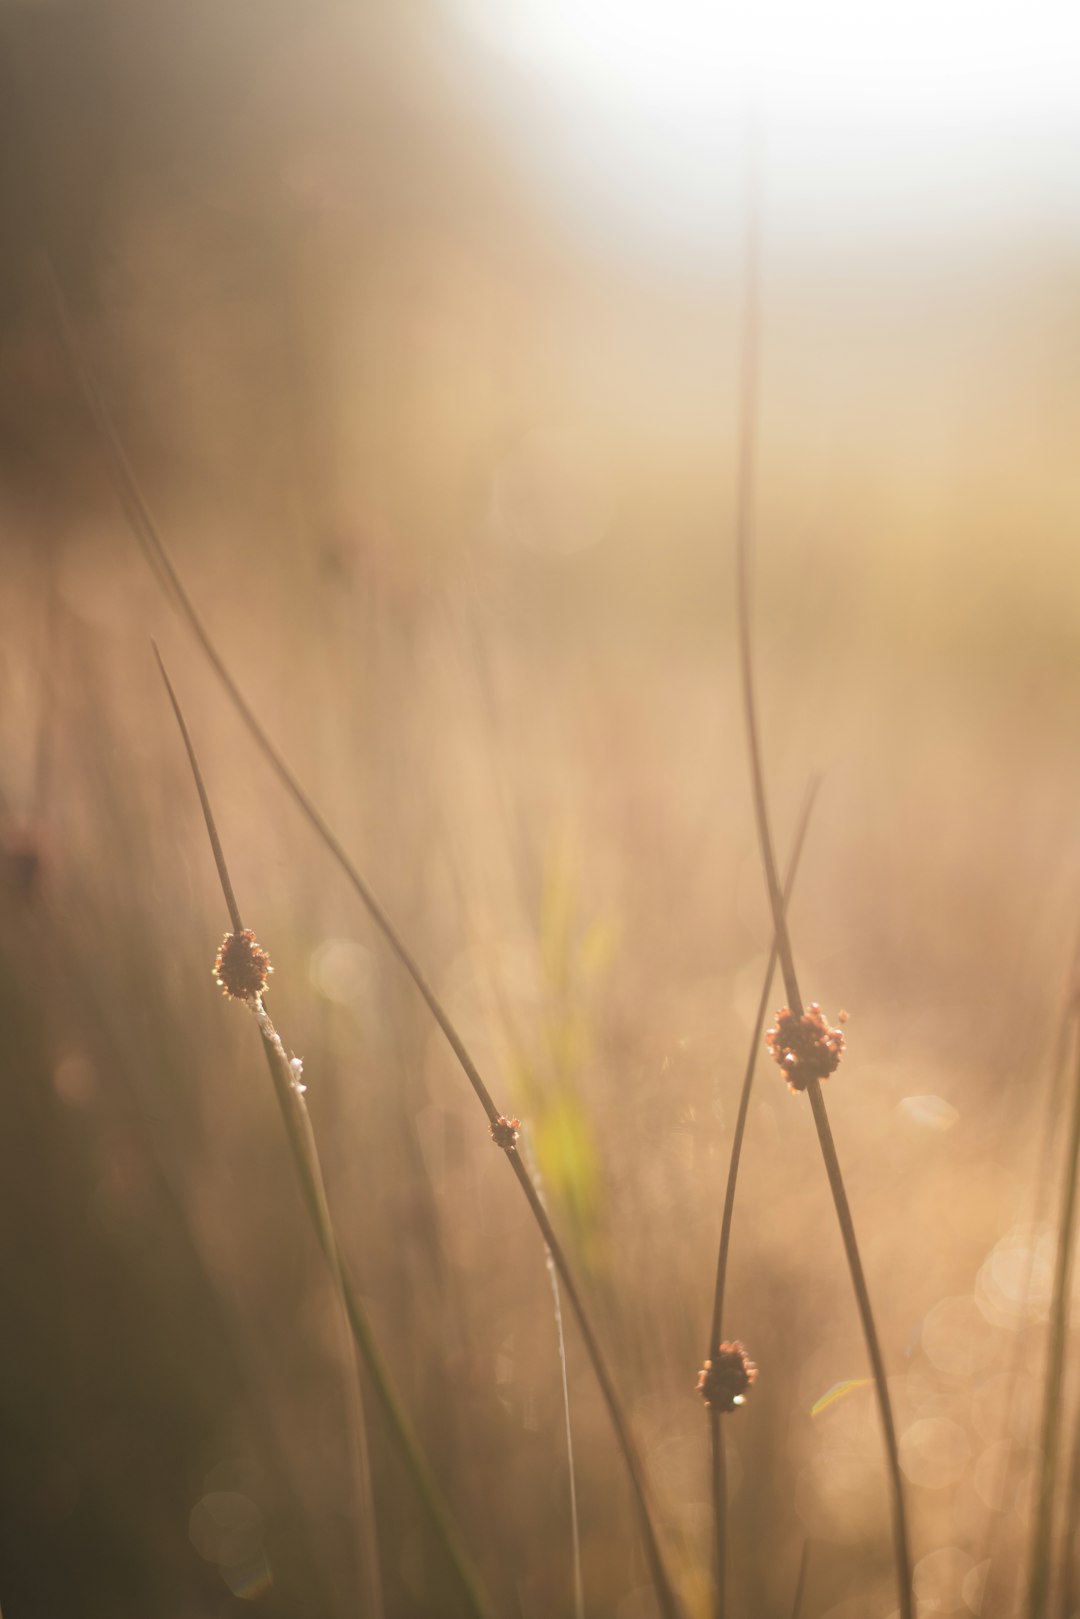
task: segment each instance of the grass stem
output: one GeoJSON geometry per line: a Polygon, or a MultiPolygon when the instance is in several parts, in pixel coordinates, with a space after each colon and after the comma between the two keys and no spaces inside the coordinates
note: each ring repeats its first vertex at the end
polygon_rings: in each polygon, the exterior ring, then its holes
{"type": "Polygon", "coordinates": [[[1075,1232],[1078,1163],[1080,1159],[1080,1031],[1075,1046],[1076,1068],[1068,1140],[1063,1170],[1055,1267],[1050,1318],[1050,1338],[1044,1388],[1039,1454],[1038,1491],[1030,1557],[1027,1619],[1044,1619],[1048,1609],[1052,1569],[1051,1552],[1053,1515],[1060,1432],[1063,1420],[1063,1388],[1065,1351],[1069,1317],[1069,1300],[1075,1232]]]}
{"type": "Polygon", "coordinates": [[[890,1487],[894,1545],[899,1587],[898,1592],[902,1619],[909,1619],[913,1612],[910,1555],[903,1485],[900,1470],[897,1438],[885,1367],[868,1289],[858,1247],[854,1225],[820,1083],[817,1078],[810,1078],[807,1090],[841,1233],[873,1376],[884,1440],[890,1487]]]}
{"type": "MultiPolygon", "coordinates": [[[[321,1248],[326,1258],[353,1345],[360,1353],[392,1433],[432,1525],[455,1572],[472,1619],[490,1619],[490,1609],[439,1488],[401,1406],[356,1291],[344,1264],[327,1199],[318,1151],[301,1084],[260,997],[252,1003],[301,1188],[321,1248]]],[[[176,694],[156,645],[153,650],[183,739],[234,933],[243,933],[243,925],[198,759],[176,694]]],[[[369,1611],[376,1615],[383,1612],[373,1511],[364,1514],[365,1529],[370,1537],[367,1556],[369,1611]]],[[[353,1409],[360,1423],[356,1436],[358,1458],[366,1473],[367,1454],[358,1373],[355,1363],[357,1397],[353,1409]]],[[[370,1506],[370,1480],[364,1490],[370,1506]]]]}
{"type": "MultiPolygon", "coordinates": [[[[389,915],[262,726],[224,662],[178,572],[143,495],[110,414],[81,351],[58,277],[46,258],[60,330],[68,357],[99,435],[123,509],[155,576],[190,628],[242,722],[280,782],[334,860],[410,978],[449,1045],[492,1125],[502,1117],[454,1024],[389,915]]],[[[644,1470],[580,1291],[577,1287],[564,1252],[535,1197],[532,1184],[513,1151],[506,1154],[521,1170],[517,1177],[570,1300],[627,1469],[644,1540],[646,1556],[663,1619],[681,1619],[681,1606],[663,1560],[645,1481],[644,1470]]]]}
{"type": "MultiPolygon", "coordinates": [[[[762,991],[755,1017],[733,1133],[722,1215],[710,1333],[707,1355],[711,1357],[722,1339],[722,1316],[730,1249],[736,1188],[755,1072],[770,1001],[778,951],[774,932],[762,991]]],[[[722,1413],[710,1407],[709,1414],[712,1465],[711,1470],[714,1535],[714,1619],[724,1619],[726,1608],[726,1475],[721,1423],[722,1413]]],[[[800,814],[782,896],[785,912],[795,878],[818,785],[815,778],[809,785],[800,814]]]]}
{"type": "MultiPolygon", "coordinates": [[[[743,335],[740,366],[739,435],[736,529],[737,619],[744,712],[759,849],[766,880],[778,953],[789,1008],[797,1018],[803,1011],[770,828],[756,702],[752,646],[750,563],[753,539],[758,397],[759,295],[760,274],[757,187],[753,177],[749,187],[745,249],[743,335]]],[[[807,1089],[841,1233],[873,1376],[882,1428],[890,1490],[894,1548],[900,1619],[913,1619],[911,1564],[906,1514],[895,1427],[882,1354],[846,1192],[819,1082],[812,1078],[807,1089]]]]}

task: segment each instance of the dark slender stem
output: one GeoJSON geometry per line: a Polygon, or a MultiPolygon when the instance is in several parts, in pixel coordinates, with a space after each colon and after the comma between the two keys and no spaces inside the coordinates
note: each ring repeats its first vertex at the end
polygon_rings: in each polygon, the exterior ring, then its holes
{"type": "Polygon", "coordinates": [[[854,1225],[819,1080],[815,1076],[808,1081],[807,1090],[840,1228],[871,1367],[885,1444],[886,1461],[889,1475],[895,1555],[899,1582],[900,1612],[904,1619],[909,1619],[913,1612],[909,1542],[903,1484],[900,1470],[897,1438],[885,1368],[869,1294],[857,1243],[854,1225]]]}
{"type": "Polygon", "coordinates": [[[1063,1171],[1054,1282],[1050,1318],[1050,1341],[1044,1388],[1037,1505],[1032,1537],[1027,1610],[1028,1619],[1044,1619],[1048,1606],[1051,1575],[1051,1544],[1059,1436],[1062,1423],[1064,1359],[1069,1316],[1069,1299],[1075,1229],[1078,1163],[1080,1159],[1080,1033],[1076,1042],[1076,1068],[1068,1143],[1063,1171]]]}
{"type": "Polygon", "coordinates": [[[757,433],[758,423],[760,232],[757,168],[756,129],[751,130],[746,207],[739,385],[739,429],[736,504],[736,548],[737,606],[743,703],[760,849],[772,914],[782,920],[776,926],[776,941],[789,1008],[798,1014],[801,1010],[768,816],[752,664],[750,568],[755,518],[757,433]]]}
{"type": "MultiPolygon", "coordinates": [[[[722,1318],[737,1181],[756,1066],[771,994],[777,958],[777,943],[774,932],[764,983],[755,1018],[732,1139],[721,1225],[712,1316],[707,1357],[712,1357],[722,1339],[722,1318]]],[[[710,1408],[711,1471],[714,1535],[714,1619],[724,1619],[726,1607],[726,1482],[720,1413],[710,1408]]],[[[818,784],[816,778],[809,784],[800,815],[782,896],[785,913],[797,870],[818,784]]]]}
{"type": "MultiPolygon", "coordinates": [[[[303,1095],[272,1022],[259,1001],[253,1006],[302,1190],[354,1342],[360,1352],[402,1456],[431,1521],[456,1572],[473,1619],[490,1619],[490,1610],[438,1486],[401,1407],[356,1292],[344,1264],[325,1193],[317,1147],[303,1095]]],[[[155,643],[155,655],[179,727],[198,794],[219,877],[235,932],[244,930],[195,749],[178,700],[155,643]]],[[[372,1524],[372,1563],[377,1572],[377,1555],[372,1524]]],[[[367,1453],[360,1435],[361,1454],[367,1453]]]]}
{"type": "Polygon", "coordinates": [[[358,1348],[396,1442],[432,1524],[455,1571],[470,1612],[477,1619],[491,1619],[491,1612],[479,1581],[439,1487],[407,1419],[342,1256],[326,1200],[310,1119],[302,1095],[298,1092],[287,1060],[278,1042],[263,1027],[263,1043],[276,1094],[301,1181],[303,1192],[319,1241],[340,1292],[352,1336],[358,1348]]]}
{"type": "Polygon", "coordinates": [[[726,1612],[727,1578],[727,1516],[726,1457],[721,1413],[712,1406],[708,1412],[710,1436],[710,1476],[713,1513],[713,1533],[714,1619],[723,1619],[726,1612]]]}
{"type": "MultiPolygon", "coordinates": [[[[766,878],[777,949],[790,1011],[800,1017],[803,1011],[770,830],[754,684],[750,582],[750,559],[753,540],[758,398],[758,289],[760,281],[757,186],[751,181],[747,218],[742,361],[740,379],[740,431],[736,539],[738,632],[744,711],[760,854],[766,878]]],[[[884,1439],[889,1480],[900,1619],[913,1619],[911,1567],[906,1514],[895,1429],[885,1370],[847,1198],[819,1083],[813,1078],[807,1088],[840,1228],[873,1375],[884,1439]]]]}
{"type": "Polygon", "coordinates": [[[156,642],[151,638],[151,644],[184,744],[198,794],[218,876],[234,932],[238,935],[244,931],[243,924],[196,753],[179,703],[156,642]]]}
{"type": "MultiPolygon", "coordinates": [[[[755,1017],[733,1134],[722,1216],[710,1334],[709,1354],[721,1340],[722,1317],[737,1180],[757,1060],[770,1001],[778,951],[777,939],[774,933],[762,990],[755,1017]]],[[[815,778],[809,785],[800,814],[781,899],[784,916],[794,883],[819,782],[815,778]]]]}
{"type": "MultiPolygon", "coordinates": [[[[50,264],[50,275],[63,341],[105,449],[109,468],[128,519],[156,574],[187,623],[243,723],[280,782],[331,855],[408,974],[449,1045],[492,1124],[501,1116],[478,1070],[453,1023],[384,908],[265,731],[228,670],[181,579],[144,498],[110,416],[82,356],[58,279],[50,264]]],[[[663,1614],[677,1615],[681,1612],[670,1578],[659,1555],[657,1535],[651,1525],[647,1541],[649,1563],[663,1614]]],[[[642,1475],[626,1422],[621,1417],[614,1427],[642,1517],[651,1516],[642,1488],[642,1475]]],[[[561,1247],[551,1251],[568,1296],[573,1291],[579,1324],[588,1318],[561,1247]]],[[[585,1341],[597,1381],[614,1397],[614,1390],[596,1338],[590,1328],[585,1341]]]]}
{"type": "Polygon", "coordinates": [[[372,888],[349,858],[344,849],[271,740],[235,682],[184,585],[137,480],[105,403],[84,359],[68,315],[62,289],[50,263],[50,278],[65,348],[106,451],[108,465],[124,509],[142,549],[196,639],[242,721],[279,780],[328,849],[408,973],[450,1045],[493,1124],[500,1114],[455,1028],[372,888]]]}
{"type": "Polygon", "coordinates": [[[349,1289],[329,1207],[316,1141],[302,1091],[272,1023],[260,1001],[253,1008],[259,1025],[265,1054],[313,1225],[332,1277],[343,1332],[345,1356],[349,1371],[349,1415],[354,1429],[358,1483],[358,1510],[366,1519],[362,1526],[366,1556],[360,1560],[372,1619],[380,1619],[384,1611],[374,1502],[355,1337],[346,1301],[349,1289]]]}

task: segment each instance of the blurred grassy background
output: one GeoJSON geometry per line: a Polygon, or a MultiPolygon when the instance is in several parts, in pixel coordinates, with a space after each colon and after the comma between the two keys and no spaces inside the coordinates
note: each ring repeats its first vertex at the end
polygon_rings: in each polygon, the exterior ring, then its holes
{"type": "MultiPolygon", "coordinates": [[[[227,916],[147,637],[161,641],[199,747],[243,913],[276,962],[270,1010],[304,1065],[335,1211],[382,1343],[503,1615],[570,1612],[568,1497],[555,1332],[542,1252],[463,1078],[376,935],[255,754],[129,539],[64,360],[28,246],[49,242],[126,444],[191,590],[261,716],[413,944],[506,1112],[519,1112],[641,1439],[689,1599],[705,1602],[709,1558],[706,1429],[693,1384],[704,1352],[730,1126],[770,935],[747,786],[733,647],[731,541],[740,156],[735,140],[715,161],[716,214],[668,238],[601,184],[585,210],[522,158],[504,120],[543,112],[438,8],[110,3],[6,8],[8,78],[0,405],[2,973],[0,1600],[9,1619],[209,1619],[249,1603],[280,1616],[356,1613],[348,1455],[332,1300],[292,1179],[253,1027],[215,991],[209,971],[227,916]]],[[[955,129],[865,171],[809,162],[784,126],[766,133],[763,401],[757,611],[764,731],[778,837],[787,839],[808,773],[825,773],[792,921],[806,993],[850,1014],[848,1060],[827,1089],[895,1394],[923,1598],[945,1612],[975,1611],[992,1532],[1004,1614],[1030,1515],[1029,1455],[1052,1251],[1036,1169],[1052,1048],[1076,929],[1080,574],[1078,222],[1046,143],[965,142],[955,129]]],[[[768,1070],[759,1077],[738,1203],[728,1324],[762,1368],[750,1405],[729,1423],[733,1589],[744,1613],[788,1615],[803,1538],[812,1541],[806,1615],[853,1619],[892,1612],[886,1505],[872,1392],[859,1388],[812,1418],[815,1401],[866,1364],[807,1108],[768,1070]]],[[[624,1482],[579,1343],[568,1331],[588,1613],[644,1619],[650,1600],[624,1482]]],[[[373,1468],[390,1613],[450,1615],[454,1596],[373,1411],[373,1468]]]]}

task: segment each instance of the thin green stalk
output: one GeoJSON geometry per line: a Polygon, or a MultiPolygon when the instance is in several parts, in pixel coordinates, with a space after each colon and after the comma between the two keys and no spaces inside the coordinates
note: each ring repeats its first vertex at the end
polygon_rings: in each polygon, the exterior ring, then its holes
{"type": "Polygon", "coordinates": [[[485,1616],[490,1614],[481,1586],[441,1492],[407,1420],[341,1254],[327,1200],[317,1147],[308,1111],[290,1061],[261,1002],[255,1008],[271,1077],[311,1218],[343,1305],[351,1342],[359,1349],[400,1451],[437,1534],[457,1574],[470,1612],[485,1616]]]}
{"type": "MultiPolygon", "coordinates": [[[[756,188],[752,184],[748,206],[740,392],[740,440],[737,485],[736,548],[738,632],[744,711],[759,848],[765,875],[788,1007],[797,1018],[803,1013],[769,822],[756,704],[752,652],[750,585],[750,559],[753,537],[758,390],[758,290],[760,277],[756,188]]],[[[877,1331],[844,1184],[819,1083],[815,1077],[807,1087],[820,1146],[832,1194],[875,1385],[890,1487],[892,1523],[900,1619],[913,1619],[911,1564],[906,1512],[893,1413],[877,1331]]]]}
{"type": "MultiPolygon", "coordinates": [[[[722,1314],[728,1266],[736,1187],[757,1060],[769,1006],[777,958],[777,941],[774,933],[761,995],[756,1013],[733,1133],[720,1232],[713,1306],[707,1356],[712,1356],[722,1340],[722,1314]]],[[[726,1611],[726,1480],[720,1412],[710,1407],[709,1414],[712,1465],[711,1469],[714,1536],[714,1619],[723,1619],[726,1611]]],[[[785,913],[797,871],[818,785],[816,778],[809,784],[798,823],[782,896],[785,913]]]]}
{"type": "MultiPolygon", "coordinates": [[[[260,999],[250,1004],[256,1018],[305,1201],[335,1285],[335,1293],[344,1312],[352,1342],[359,1351],[399,1449],[430,1520],[457,1575],[472,1619],[490,1619],[490,1610],[437,1483],[400,1404],[343,1259],[327,1200],[317,1147],[299,1078],[260,999]]],[[[185,747],[234,933],[243,933],[243,925],[197,756],[178,700],[155,643],[154,652],[185,747]]],[[[372,1512],[364,1520],[371,1538],[367,1566],[376,1587],[378,1564],[372,1512]]],[[[359,1445],[362,1460],[366,1461],[366,1445],[362,1424],[362,1403],[354,1407],[360,1418],[359,1445]]],[[[381,1587],[369,1592],[376,1613],[382,1612],[381,1587]]]]}
{"type": "Polygon", "coordinates": [[[384,1609],[380,1574],[374,1498],[356,1345],[346,1302],[347,1285],[327,1199],[318,1151],[300,1080],[260,999],[251,1008],[258,1022],[266,1058],[316,1233],[331,1273],[342,1331],[345,1364],[349,1370],[346,1395],[355,1450],[355,1462],[358,1481],[357,1495],[366,1553],[360,1565],[372,1619],[381,1619],[384,1609]]]}
{"type": "MultiPolygon", "coordinates": [[[[188,625],[244,725],[281,783],[348,881],[412,981],[455,1056],[493,1126],[502,1118],[458,1031],[383,906],[263,728],[230,673],[186,589],[148,507],[107,408],[81,352],[55,270],[45,256],[61,334],[71,364],[100,437],[113,481],[130,525],[157,579],[188,625]]],[[[540,1232],[548,1245],[565,1291],[570,1298],[630,1479],[650,1571],[663,1619],[681,1619],[681,1606],[664,1563],[641,1462],[582,1298],[577,1288],[565,1254],[545,1217],[542,1224],[530,1199],[540,1232]]]]}
{"type": "Polygon", "coordinates": [[[1031,1545],[1027,1610],[1028,1619],[1045,1619],[1048,1607],[1051,1576],[1051,1544],[1059,1436],[1063,1414],[1063,1374],[1069,1315],[1069,1300],[1075,1232],[1078,1163],[1080,1159],[1080,1033],[1076,1041],[1076,1067],[1071,1116],[1061,1192],[1057,1250],[1050,1319],[1050,1341],[1044,1389],[1037,1502],[1031,1545]]]}

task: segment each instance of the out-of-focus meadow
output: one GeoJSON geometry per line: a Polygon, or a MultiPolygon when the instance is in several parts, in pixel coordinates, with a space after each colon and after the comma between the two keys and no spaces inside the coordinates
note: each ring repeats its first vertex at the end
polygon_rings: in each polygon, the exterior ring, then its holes
{"type": "MultiPolygon", "coordinates": [[[[332,1205],[378,1337],[501,1616],[573,1612],[567,1460],[556,1331],[543,1249],[466,1083],[412,987],[253,747],[125,527],[31,247],[49,245],[89,358],[180,570],[254,707],[402,929],[525,1143],[592,1307],[652,1478],[673,1566],[694,1616],[707,1610],[711,1553],[706,1422],[693,1386],[706,1348],[730,1129],[772,931],[753,827],[735,657],[732,546],[744,154],[737,111],[665,176],[663,118],[634,145],[593,148],[560,101],[445,8],[110,3],[7,7],[0,417],[0,1073],[0,1302],[0,1600],[8,1619],[208,1619],[242,1610],[330,1619],[360,1612],[342,1357],[330,1283],[305,1219],[251,1017],[221,998],[209,971],[227,920],[189,772],[149,647],[158,638],[194,733],[244,917],[274,958],[271,1015],[303,1063],[332,1205]]],[[[1046,117],[1029,128],[935,121],[867,130],[764,121],[761,403],[755,607],[764,742],[776,835],[786,848],[808,775],[823,773],[791,923],[805,993],[849,1014],[847,1058],[826,1090],[892,1381],[923,1612],[977,1612],[992,1550],[989,1613],[1013,1613],[1027,1542],[1058,1186],[1050,1075],[1079,916],[1080,214],[1066,184],[1077,135],[1046,117]]],[[[731,1492],[730,1594],[740,1614],[788,1616],[804,1541],[810,1546],[803,1619],[883,1619],[895,1609],[880,1436],[862,1341],[807,1105],[762,1060],[739,1189],[725,1332],[744,1339],[761,1372],[746,1408],[725,1421],[731,1492]]],[[[566,1328],[587,1614],[640,1619],[654,1610],[624,1477],[577,1333],[566,1328]]],[[[449,1617],[458,1599],[372,1402],[367,1410],[387,1613],[449,1617]]]]}

